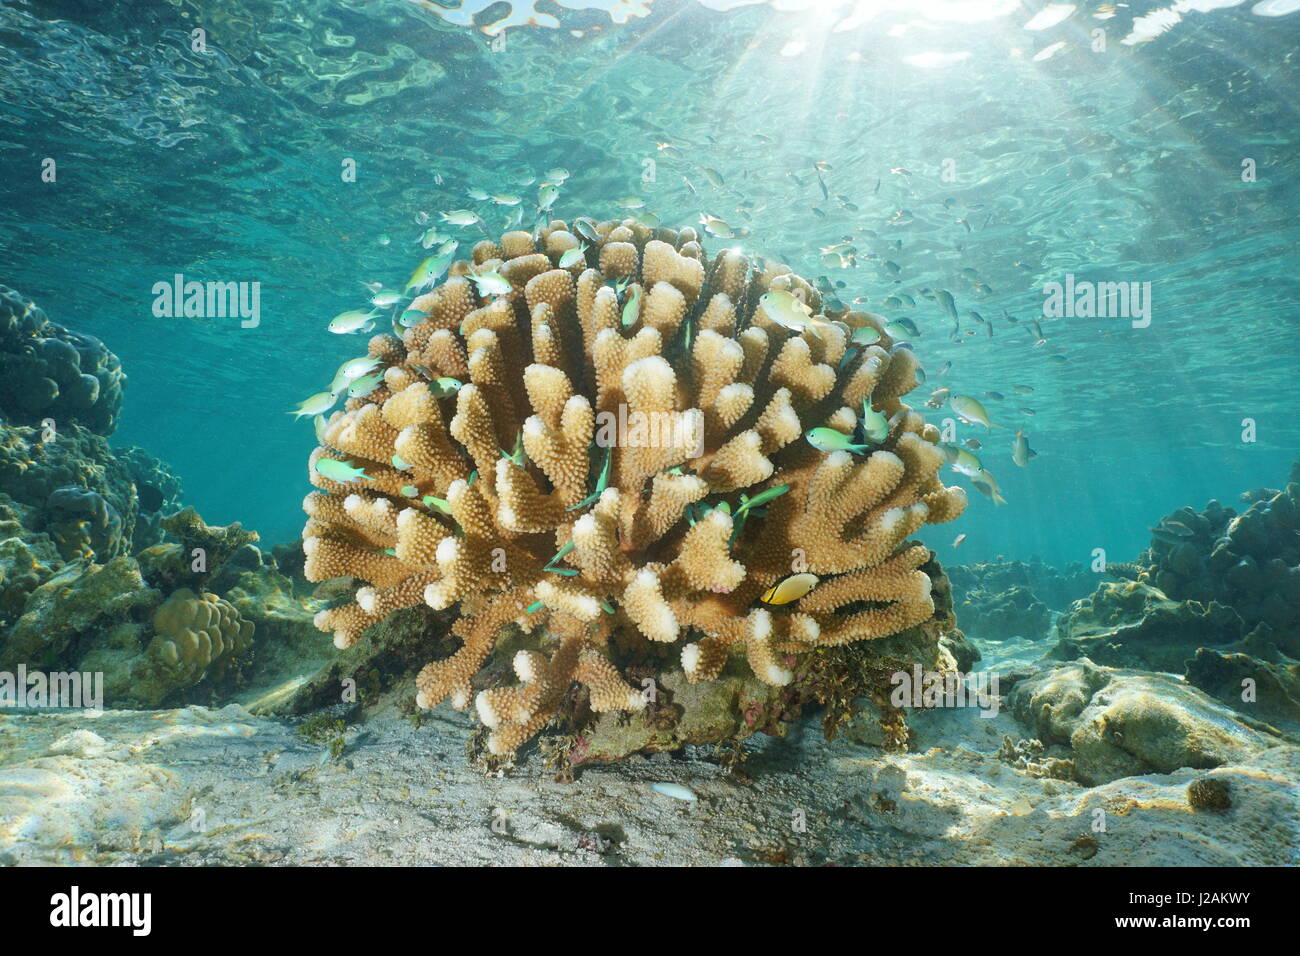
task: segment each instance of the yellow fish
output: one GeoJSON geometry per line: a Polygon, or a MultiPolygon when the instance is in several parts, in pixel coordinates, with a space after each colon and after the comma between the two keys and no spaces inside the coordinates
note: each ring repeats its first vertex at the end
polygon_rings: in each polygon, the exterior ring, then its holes
{"type": "Polygon", "coordinates": [[[761,603],[776,606],[788,604],[800,599],[811,591],[819,582],[819,577],[810,573],[797,573],[789,576],[776,583],[760,598],[761,603]]]}

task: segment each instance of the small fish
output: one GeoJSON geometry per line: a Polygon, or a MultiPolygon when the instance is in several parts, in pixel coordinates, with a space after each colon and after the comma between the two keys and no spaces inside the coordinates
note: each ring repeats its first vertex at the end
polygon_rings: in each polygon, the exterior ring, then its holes
{"type": "Polygon", "coordinates": [[[423,291],[434,284],[446,271],[451,261],[451,256],[435,254],[423,260],[412,272],[404,289],[407,295],[423,291]]]}
{"type": "Polygon", "coordinates": [[[477,187],[467,190],[467,196],[476,201],[486,201],[489,197],[486,191],[477,187]]]}
{"type": "Polygon", "coordinates": [[[1037,453],[1030,448],[1027,437],[1022,430],[1018,430],[1014,441],[1012,458],[1015,464],[1021,467],[1025,467],[1030,460],[1037,457],[1037,453]]]}
{"type": "Polygon", "coordinates": [[[978,457],[969,450],[957,446],[947,445],[943,450],[953,470],[960,474],[973,478],[983,471],[982,463],[978,457]]]}
{"type": "Polygon", "coordinates": [[[646,204],[644,200],[639,197],[629,196],[616,200],[616,204],[625,209],[632,210],[643,209],[646,204]]]}
{"type": "Polygon", "coordinates": [[[952,367],[952,361],[946,361],[940,368],[936,374],[941,376],[946,374],[952,367]]]}
{"type": "Polygon", "coordinates": [[[513,286],[509,281],[499,274],[497,270],[493,269],[488,271],[471,273],[470,277],[476,286],[481,296],[496,296],[508,294],[513,291],[513,286]]]}
{"type": "Polygon", "coordinates": [[[811,573],[799,573],[788,576],[775,584],[764,593],[759,599],[761,603],[776,606],[788,604],[798,600],[805,596],[818,584],[820,579],[811,573]]]}
{"type": "Polygon", "coordinates": [[[449,503],[444,499],[431,495],[426,495],[421,500],[425,506],[442,512],[449,515],[452,513],[449,503]]]}
{"type": "Polygon", "coordinates": [[[480,218],[477,214],[469,210],[460,209],[440,213],[440,217],[443,221],[456,226],[470,226],[479,222],[480,218]]]}
{"type": "Polygon", "coordinates": [[[398,470],[406,470],[411,466],[398,456],[395,454],[391,456],[390,460],[393,467],[398,470]]]}
{"type": "Polygon", "coordinates": [[[706,232],[715,237],[724,239],[734,237],[734,232],[731,227],[726,221],[708,214],[701,214],[699,222],[704,228],[706,232]]]}
{"type": "Polygon", "coordinates": [[[581,261],[585,261],[585,256],[588,246],[584,243],[576,247],[566,250],[561,256],[558,263],[558,268],[562,269],[566,269],[581,261]]]}
{"type": "Polygon", "coordinates": [[[383,374],[375,373],[357,379],[349,385],[347,392],[350,397],[359,398],[370,394],[379,388],[383,383],[383,374]]]}
{"type": "Polygon", "coordinates": [[[328,331],[335,334],[350,334],[358,332],[368,332],[374,329],[374,319],[378,317],[378,313],[371,310],[363,310],[357,309],[341,313],[333,318],[328,325],[328,331]]]}
{"type": "Polygon", "coordinates": [[[822,338],[822,330],[830,324],[813,315],[809,306],[793,294],[784,290],[772,290],[762,295],[758,302],[768,317],[782,327],[800,334],[807,328],[815,337],[822,338]]]}
{"type": "Polygon", "coordinates": [[[638,286],[634,287],[623,308],[621,315],[621,320],[623,328],[630,328],[637,320],[639,312],[641,290],[638,286]]]}
{"type": "Polygon", "coordinates": [[[958,314],[954,299],[951,293],[946,290],[937,290],[936,297],[939,303],[944,310],[956,324],[958,321],[958,314]]]}
{"type": "Polygon", "coordinates": [[[752,498],[744,497],[742,504],[736,509],[735,516],[739,517],[746,510],[764,505],[789,491],[791,486],[787,483],[764,490],[752,498]]]}
{"type": "Polygon", "coordinates": [[[377,308],[389,308],[394,306],[403,300],[404,296],[400,293],[394,290],[381,290],[371,297],[370,303],[377,308]]]}
{"type": "Polygon", "coordinates": [[[435,398],[441,398],[455,395],[463,385],[458,379],[447,377],[440,377],[433,382],[429,383],[428,388],[435,398]]]}
{"type": "Polygon", "coordinates": [[[979,439],[971,437],[973,438],[968,438],[962,443],[967,447],[973,450],[978,450],[982,447],[982,443],[979,439]]]}
{"type": "Polygon", "coordinates": [[[411,328],[419,324],[428,318],[428,313],[423,312],[415,309],[405,309],[398,318],[398,324],[404,328],[411,328]]]}
{"type": "Polygon", "coordinates": [[[413,485],[404,485],[399,490],[400,494],[409,498],[414,498],[418,496],[418,488],[413,485]]]}
{"type": "Polygon", "coordinates": [[[716,188],[721,188],[725,183],[725,181],[720,173],[716,170],[710,167],[700,167],[700,171],[711,184],[716,188]]]}
{"type": "Polygon", "coordinates": [[[592,494],[575,505],[568,507],[566,511],[577,510],[588,506],[599,500],[608,486],[612,464],[612,447],[606,447],[603,464],[592,494]]]}
{"type": "Polygon", "coordinates": [[[951,546],[954,548],[958,548],[967,537],[967,533],[960,533],[953,541],[951,546]]]}
{"type": "Polygon", "coordinates": [[[522,198],[518,195],[514,194],[498,194],[491,197],[492,201],[498,205],[509,206],[517,206],[522,202],[522,198]]]}
{"type": "Polygon", "coordinates": [[[599,243],[600,237],[595,227],[595,223],[591,220],[583,218],[579,218],[574,220],[573,226],[576,233],[591,244],[599,243]]]}
{"type": "Polygon", "coordinates": [[[1025,395],[1029,395],[1034,393],[1034,388],[1030,386],[1017,384],[1013,386],[1013,390],[1016,394],[1025,395]]]}
{"type": "Polygon", "coordinates": [[[851,336],[851,341],[854,345],[865,346],[869,346],[879,342],[882,336],[878,330],[871,326],[862,326],[854,330],[851,336]]]}
{"type": "Polygon", "coordinates": [[[358,479],[373,480],[367,476],[362,468],[352,466],[345,462],[327,458],[320,458],[314,466],[316,472],[328,479],[343,483],[350,483],[358,479]]]}
{"type": "Polygon", "coordinates": [[[972,396],[966,395],[956,395],[951,398],[950,404],[954,411],[965,421],[983,424],[988,428],[999,427],[990,421],[987,411],[981,402],[972,396]]]}
{"type": "Polygon", "coordinates": [[[328,422],[323,415],[317,414],[313,420],[314,430],[318,443],[323,445],[327,442],[325,440],[325,435],[328,422]]]}
{"type": "Polygon", "coordinates": [[[864,444],[854,444],[851,437],[829,427],[812,428],[804,435],[810,445],[822,452],[845,451],[861,454],[869,450],[868,446],[864,444]]]}
{"type": "Polygon", "coordinates": [[[993,400],[1000,401],[1005,399],[1005,395],[1001,392],[990,390],[985,390],[985,396],[993,400]]]}
{"type": "Polygon", "coordinates": [[[296,418],[319,415],[333,407],[337,399],[337,394],[327,391],[315,394],[306,399],[294,410],[287,412],[296,418]]]}
{"type": "Polygon", "coordinates": [[[1036,416],[1036,412],[1034,409],[1026,407],[1021,407],[1017,409],[1020,413],[1030,416],[1036,416]]]}
{"type": "Polygon", "coordinates": [[[556,167],[545,171],[544,175],[546,182],[552,183],[556,185],[562,185],[571,175],[567,168],[556,167]]]}
{"type": "Polygon", "coordinates": [[[978,474],[971,476],[971,480],[977,489],[990,498],[998,505],[1007,504],[1006,500],[1002,495],[999,487],[993,475],[985,470],[981,470],[978,474]]]}
{"type": "Polygon", "coordinates": [[[426,211],[420,210],[415,215],[415,222],[420,225],[428,223],[430,217],[426,211]]]}
{"type": "Polygon", "coordinates": [[[860,423],[866,440],[879,445],[888,438],[890,430],[889,422],[883,413],[876,411],[872,408],[869,397],[863,400],[863,411],[860,423]]]}
{"type": "Polygon", "coordinates": [[[546,183],[539,188],[538,195],[538,207],[540,211],[549,211],[557,199],[559,194],[559,186],[551,183],[546,183]]]}
{"type": "Polygon", "coordinates": [[[907,318],[893,320],[885,326],[885,330],[893,339],[899,339],[905,337],[900,332],[913,337],[920,337],[921,333],[915,322],[907,318]]]}

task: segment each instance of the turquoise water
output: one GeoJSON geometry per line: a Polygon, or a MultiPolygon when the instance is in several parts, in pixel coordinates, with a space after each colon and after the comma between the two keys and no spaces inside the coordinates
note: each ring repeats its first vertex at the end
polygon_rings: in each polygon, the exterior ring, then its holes
{"type": "Polygon", "coordinates": [[[285,414],[361,350],[360,339],[325,332],[329,317],[364,303],[359,281],[401,282],[421,257],[419,214],[476,207],[497,234],[510,208],[467,199],[467,188],[536,195],[520,182],[558,165],[572,171],[553,210],[558,217],[623,215],[615,200],[635,196],[670,226],[714,215],[749,233],[723,243],[775,256],[803,274],[845,283],[839,296],[919,326],[913,343],[931,377],[918,396],[940,386],[982,397],[1003,431],[960,425],[957,439],[976,438],[1009,503],[999,507],[978,493],[959,524],[922,534],[945,563],[997,556],[1085,562],[1096,546],[1124,561],[1149,542],[1147,527],[1175,508],[1282,482],[1300,443],[1294,399],[1300,325],[1297,64],[1300,14],[1265,16],[1288,5],[1185,1],[1176,15],[1144,2],[1115,10],[1086,3],[1046,29],[1025,30],[1040,4],[871,3],[853,4],[758,4],[725,11],[699,2],[655,3],[619,24],[599,10],[561,10],[563,28],[509,28],[502,42],[408,2],[140,2],[124,4],[6,2],[0,8],[0,280],[40,303],[53,320],[100,337],[120,356],[131,381],[114,443],[142,445],[171,465],[208,522],[243,521],[271,544],[298,536],[313,426],[285,414]],[[189,279],[261,283],[261,321],[154,317],[152,287],[179,272],[189,279]],[[1152,320],[1043,318],[1044,284],[1066,278],[1151,283],[1152,320]],[[920,289],[951,289],[962,319],[955,341],[946,315],[920,289]],[[857,265],[828,270],[819,252],[851,236],[857,265]],[[1011,461],[1011,434],[1022,428],[1039,456],[1022,469],[1011,461]],[[1128,42],[1159,21],[1169,28],[1146,42],[1128,42]],[[883,305],[896,292],[913,296],[915,308],[883,305]],[[191,50],[192,29],[206,30],[207,52],[191,50]],[[44,158],[57,161],[57,181],[41,181],[44,158]],[[1256,441],[1242,441],[1243,419],[1255,421],[1256,441]],[[356,161],[355,183],[340,175],[347,159],[356,161]],[[1243,182],[1243,160],[1253,160],[1256,181],[1243,182]]]}

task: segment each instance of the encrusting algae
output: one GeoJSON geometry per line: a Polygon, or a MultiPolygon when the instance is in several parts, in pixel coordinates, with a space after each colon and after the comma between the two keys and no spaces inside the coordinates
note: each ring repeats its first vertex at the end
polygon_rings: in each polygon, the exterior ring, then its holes
{"type": "Polygon", "coordinates": [[[928,549],[907,539],[924,524],[951,521],[966,507],[964,491],[941,485],[938,430],[901,400],[918,384],[918,362],[909,347],[896,346],[874,316],[854,311],[824,315],[818,291],[786,267],[729,250],[708,258],[695,229],[650,229],[638,223],[581,220],[477,243],[472,262],[455,261],[445,282],[409,305],[428,317],[397,336],[380,334],[368,342],[383,384],[328,418],[308,471],[317,490],[305,499],[305,575],[313,582],[349,575],[367,582],[349,603],[318,613],[315,624],[346,649],[370,626],[403,607],[455,608],[459,651],[425,666],[416,679],[420,707],[475,705],[494,755],[509,755],[545,727],[577,683],[596,713],[643,710],[650,697],[625,677],[627,664],[670,646],[689,683],[714,681],[734,653],[768,686],[789,684],[799,655],[895,634],[934,617],[928,549]],[[854,437],[865,409],[889,419],[888,434],[858,450],[819,451],[803,436],[816,426],[854,437]],[[513,624],[529,641],[512,659],[518,684],[474,691],[473,680],[513,624]],[[799,332],[774,321],[759,300],[769,290],[791,293],[819,320],[799,332]],[[811,590],[781,604],[759,600],[792,573],[816,576],[811,590]],[[851,333],[867,326],[880,335],[877,345],[854,347],[851,333]],[[510,291],[493,295],[475,276],[503,276],[510,291]],[[318,467],[328,459],[362,470],[350,481],[338,466],[318,467]]]}

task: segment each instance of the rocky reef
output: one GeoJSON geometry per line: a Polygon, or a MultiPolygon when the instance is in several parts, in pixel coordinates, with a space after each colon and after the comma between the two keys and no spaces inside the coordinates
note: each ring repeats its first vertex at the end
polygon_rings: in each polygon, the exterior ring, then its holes
{"type": "Polygon", "coordinates": [[[69,330],[48,320],[43,310],[11,289],[0,284],[0,372],[6,387],[0,391],[0,413],[6,420],[20,424],[39,425],[51,420],[57,430],[70,423],[81,425],[98,435],[108,435],[114,430],[122,402],[122,390],[126,380],[117,357],[93,336],[69,330]]]}
{"type": "Polygon", "coordinates": [[[1060,570],[1036,560],[1025,562],[1011,560],[951,566],[946,569],[952,584],[955,611],[963,629],[980,640],[999,641],[1014,637],[1036,638],[1050,632],[1054,613],[1068,608],[1072,601],[1089,593],[1096,585],[1096,576],[1077,564],[1060,570]]]}
{"type": "Polygon", "coordinates": [[[1129,568],[1132,580],[1105,583],[1089,597],[1076,603],[1058,622],[1059,642],[1052,656],[1066,660],[1085,656],[1098,663],[1184,674],[1187,680],[1240,710],[1269,720],[1292,721],[1300,719],[1300,511],[1300,466],[1295,465],[1285,490],[1262,489],[1243,494],[1248,510],[1240,513],[1213,500],[1200,512],[1185,507],[1165,517],[1153,530],[1152,544],[1129,568]]]}
{"type": "Polygon", "coordinates": [[[418,705],[476,706],[492,755],[509,756],[554,720],[569,730],[572,762],[722,739],[787,723],[805,701],[825,702],[832,726],[848,700],[881,688],[883,674],[900,666],[954,667],[945,645],[947,582],[926,548],[907,539],[924,524],[953,520],[966,506],[963,491],[941,485],[938,431],[901,400],[917,384],[919,364],[910,347],[894,343],[873,314],[830,310],[814,287],[786,267],[729,249],[710,259],[694,230],[650,229],[636,222],[578,220],[480,242],[443,284],[410,303],[425,318],[401,334],[371,338],[367,352],[383,381],[320,424],[321,446],[310,456],[304,572],[311,582],[346,577],[364,582],[353,598],[317,615],[317,624],[346,649],[403,607],[451,610],[459,649],[426,665],[416,677],[418,705]],[[803,439],[816,426],[826,451],[803,439]]]}
{"type": "Polygon", "coordinates": [[[0,402],[0,670],[103,674],[104,705],[146,707],[190,700],[210,701],[246,686],[259,660],[287,665],[287,647],[306,654],[304,639],[318,644],[308,610],[295,595],[295,587],[254,544],[258,536],[239,527],[209,528],[192,509],[182,509],[182,482],[159,460],[140,447],[110,447],[126,381],[118,358],[92,337],[64,329],[11,290],[0,286],[0,365],[10,377],[0,402]]]}

